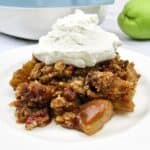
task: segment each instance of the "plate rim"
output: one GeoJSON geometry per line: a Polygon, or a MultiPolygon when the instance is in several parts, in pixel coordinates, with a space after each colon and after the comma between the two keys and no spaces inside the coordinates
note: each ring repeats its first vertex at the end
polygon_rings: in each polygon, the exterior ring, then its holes
{"type": "MultiPolygon", "coordinates": [[[[0,58],[4,57],[5,55],[9,55],[9,53],[14,53],[20,49],[23,49],[24,52],[26,47],[27,50],[28,49],[34,48],[38,45],[36,44],[32,45],[26,46],[21,46],[21,47],[10,50],[4,51],[6,52],[2,52],[0,55],[0,58]]],[[[120,51],[124,50],[133,54],[136,55],[144,57],[149,64],[150,62],[150,57],[134,51],[130,50],[129,50],[125,48],[120,47],[119,50],[120,51]]],[[[106,141],[108,141],[106,140],[110,138],[106,138],[102,139],[102,137],[99,141],[97,140],[93,141],[92,139],[91,142],[94,143],[98,143],[96,142],[103,143],[101,142],[105,140],[106,141]]],[[[117,134],[117,136],[113,136],[113,138],[117,138],[122,136],[122,134],[117,134]]],[[[38,142],[45,141],[47,143],[46,141],[48,140],[41,140],[40,138],[36,138],[34,139],[40,141],[38,142]]],[[[148,118],[150,122],[150,118],[147,114],[143,119],[144,119],[148,118]]],[[[22,136],[24,136],[29,137],[27,138],[31,137],[30,139],[34,137],[31,136],[26,134],[22,136]]],[[[135,128],[139,128],[135,125],[134,130],[135,128]]],[[[131,128],[129,129],[127,130],[130,131],[130,129],[132,129],[133,131],[133,128],[131,128]]],[[[1,129],[1,124],[0,126],[0,131],[1,129]]],[[[74,142],[76,143],[80,144],[78,142],[74,142]]],[[[1,61],[0,59],[0,63],[1,65],[1,61]]],[[[21,134],[21,133],[22,132],[18,133],[21,134]]],[[[123,135],[125,134],[124,132],[123,135]]],[[[83,143],[85,143],[84,141],[83,143]]],[[[3,124],[2,125],[3,127],[3,124]]]]}

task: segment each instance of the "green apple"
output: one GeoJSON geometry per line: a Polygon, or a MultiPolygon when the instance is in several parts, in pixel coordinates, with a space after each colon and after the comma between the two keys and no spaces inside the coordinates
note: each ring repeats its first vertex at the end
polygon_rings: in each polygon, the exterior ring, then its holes
{"type": "Polygon", "coordinates": [[[120,27],[124,33],[125,33],[132,38],[135,39],[147,40],[150,39],[150,0],[129,0],[127,4],[125,6],[123,10],[120,14],[118,18],[118,22],[120,27]]]}

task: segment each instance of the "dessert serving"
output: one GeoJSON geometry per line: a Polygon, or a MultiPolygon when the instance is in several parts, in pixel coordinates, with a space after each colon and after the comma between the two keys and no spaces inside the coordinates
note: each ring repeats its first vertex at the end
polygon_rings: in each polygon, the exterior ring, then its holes
{"type": "Polygon", "coordinates": [[[107,122],[117,113],[126,113],[134,111],[134,105],[133,98],[138,80],[140,76],[134,68],[134,64],[126,60],[122,60],[117,52],[117,49],[120,44],[120,40],[115,34],[104,31],[98,24],[98,19],[97,15],[91,14],[84,14],[82,11],[78,10],[73,14],[58,20],[52,27],[51,31],[40,39],[36,49],[33,52],[33,57],[13,74],[10,84],[13,88],[15,92],[16,100],[9,105],[16,107],[16,117],[18,123],[25,123],[25,129],[30,130],[36,127],[42,127],[48,125],[53,119],[58,124],[66,128],[79,130],[88,135],[92,135],[101,129],[104,125],[107,122]]]}

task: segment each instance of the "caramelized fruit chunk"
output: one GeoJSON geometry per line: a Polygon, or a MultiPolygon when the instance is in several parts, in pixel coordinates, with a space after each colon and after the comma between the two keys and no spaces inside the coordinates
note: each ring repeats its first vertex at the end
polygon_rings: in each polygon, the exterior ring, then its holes
{"type": "Polygon", "coordinates": [[[78,114],[77,115],[77,125],[80,130],[84,132],[88,135],[91,135],[95,133],[102,128],[107,121],[110,120],[113,114],[113,107],[110,101],[101,99],[96,99],[98,100],[94,100],[82,105],[78,114]]]}

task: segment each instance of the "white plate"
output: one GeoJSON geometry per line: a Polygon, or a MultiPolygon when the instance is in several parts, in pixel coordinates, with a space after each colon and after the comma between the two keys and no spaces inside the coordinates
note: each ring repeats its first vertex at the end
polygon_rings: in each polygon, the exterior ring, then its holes
{"type": "Polygon", "coordinates": [[[134,62],[136,66],[137,71],[141,74],[141,76],[134,99],[135,105],[136,105],[134,113],[130,113],[123,116],[122,115],[113,117],[105,126],[101,131],[94,135],[89,137],[77,131],[65,129],[53,123],[43,128],[37,128],[31,131],[26,131],[23,125],[18,124],[17,125],[15,121],[14,110],[8,106],[9,102],[15,99],[14,93],[12,89],[9,85],[9,81],[12,76],[12,73],[28,60],[30,60],[32,56],[32,51],[36,45],[20,48],[6,52],[0,55],[0,137],[3,141],[1,144],[2,147],[5,146],[5,149],[15,148],[22,149],[34,148],[39,149],[52,149],[52,147],[55,149],[59,148],[72,149],[82,148],[91,149],[97,148],[110,149],[119,149],[123,150],[129,148],[139,149],[145,147],[150,146],[150,142],[149,141],[150,137],[149,133],[150,123],[150,75],[149,77],[150,72],[148,68],[150,65],[150,61],[149,57],[144,56],[140,54],[127,50],[119,48],[119,52],[123,59],[127,59],[134,62]]]}

